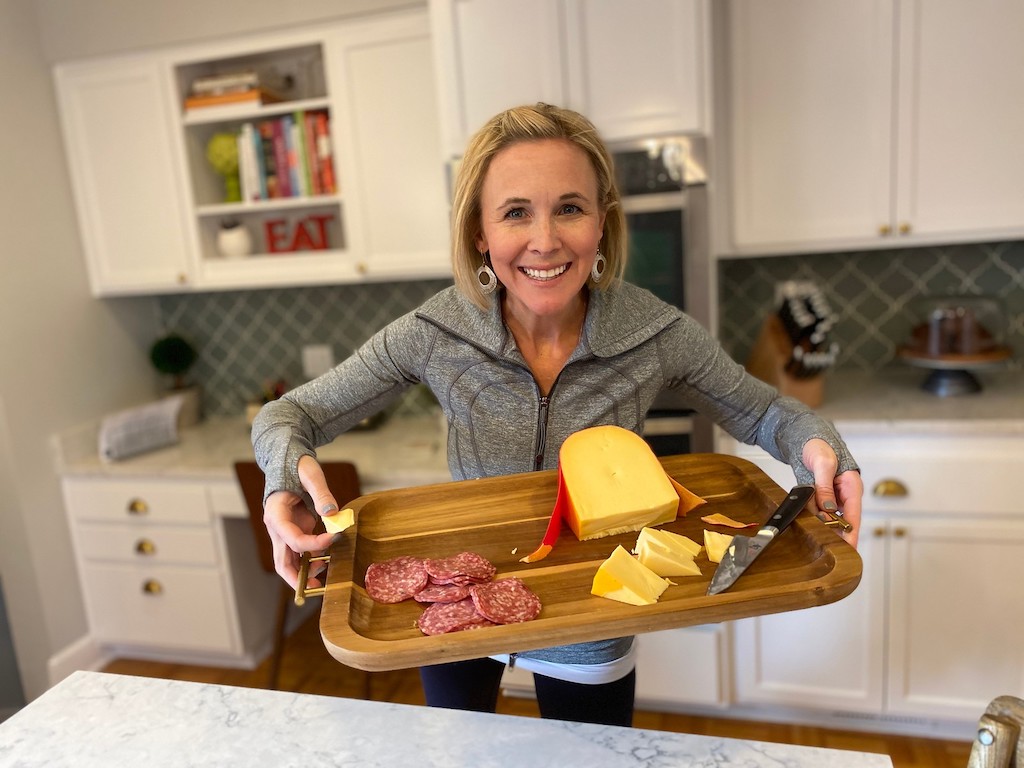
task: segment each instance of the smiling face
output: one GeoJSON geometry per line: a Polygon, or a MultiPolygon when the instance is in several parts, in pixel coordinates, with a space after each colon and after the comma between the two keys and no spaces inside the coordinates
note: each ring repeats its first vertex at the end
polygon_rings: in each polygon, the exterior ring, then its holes
{"type": "Polygon", "coordinates": [[[481,191],[481,229],[476,242],[479,252],[489,251],[492,268],[505,289],[505,311],[524,321],[557,320],[570,316],[582,300],[582,290],[588,279],[603,232],[605,216],[598,204],[597,177],[586,152],[562,138],[516,142],[497,153],[490,162],[481,191]]]}

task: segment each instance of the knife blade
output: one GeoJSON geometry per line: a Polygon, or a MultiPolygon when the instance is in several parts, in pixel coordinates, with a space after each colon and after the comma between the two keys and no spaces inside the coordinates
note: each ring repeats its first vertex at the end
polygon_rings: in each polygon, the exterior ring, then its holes
{"type": "Polygon", "coordinates": [[[733,538],[714,574],[707,592],[708,595],[716,595],[728,589],[763,552],[774,539],[787,528],[803,509],[808,501],[813,497],[815,489],[813,485],[802,484],[793,487],[776,511],[761,529],[752,537],[738,535],[733,538]]]}

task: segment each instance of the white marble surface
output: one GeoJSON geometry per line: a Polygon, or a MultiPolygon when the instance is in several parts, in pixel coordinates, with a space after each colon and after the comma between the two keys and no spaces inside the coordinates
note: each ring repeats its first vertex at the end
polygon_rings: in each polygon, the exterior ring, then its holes
{"type": "Polygon", "coordinates": [[[128,766],[223,766],[317,768],[331,766],[489,767],[494,766],[682,767],[749,768],[892,768],[888,756],[635,729],[576,724],[531,718],[461,712],[414,706],[84,672],[76,672],[0,726],[0,764],[10,768],[128,766]]]}

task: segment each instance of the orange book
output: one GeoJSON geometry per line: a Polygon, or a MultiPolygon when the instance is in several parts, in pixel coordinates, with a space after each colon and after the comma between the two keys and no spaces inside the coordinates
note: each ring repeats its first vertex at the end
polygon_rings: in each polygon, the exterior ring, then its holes
{"type": "Polygon", "coordinates": [[[255,105],[280,102],[281,98],[264,89],[255,88],[246,90],[213,94],[194,95],[186,98],[184,106],[189,110],[213,106],[219,106],[233,104],[248,104],[255,105]]]}

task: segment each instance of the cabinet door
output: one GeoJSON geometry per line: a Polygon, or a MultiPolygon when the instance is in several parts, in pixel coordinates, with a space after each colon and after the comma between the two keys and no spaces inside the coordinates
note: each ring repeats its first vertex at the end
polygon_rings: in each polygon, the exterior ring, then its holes
{"type": "Polygon", "coordinates": [[[876,238],[880,227],[891,225],[891,126],[893,62],[892,50],[893,0],[868,0],[854,4],[838,0],[734,0],[729,6],[728,130],[731,149],[730,202],[733,248],[765,252],[827,246],[829,242],[876,238]]]}
{"type": "Polygon", "coordinates": [[[1019,39],[1024,28],[1024,5],[1014,0],[988,0],[966,3],[955,0],[913,0],[901,3],[898,175],[898,221],[914,234],[973,233],[1010,238],[1024,232],[1024,193],[1021,188],[1024,166],[1021,138],[1024,133],[1024,51],[1019,39]]]}
{"type": "Polygon", "coordinates": [[[589,117],[606,139],[628,139],[675,132],[705,132],[705,4],[700,0],[644,0],[641,13],[633,0],[569,0],[566,7],[566,74],[571,104],[589,117]]]}
{"type": "Polygon", "coordinates": [[[725,625],[705,625],[650,633],[638,636],[635,698],[638,706],[646,710],[663,711],[695,704],[719,707],[727,704],[728,659],[726,654],[725,625]]]}
{"type": "Polygon", "coordinates": [[[823,708],[850,712],[881,713],[883,705],[885,605],[886,579],[885,568],[885,528],[865,517],[858,545],[863,564],[863,579],[853,594],[836,603],[802,610],[764,616],[735,622],[735,682],[738,701],[742,703],[769,703],[805,708],[823,708]]]}
{"type": "Polygon", "coordinates": [[[359,272],[371,278],[400,278],[447,277],[451,275],[448,241],[449,217],[445,186],[445,168],[434,85],[432,47],[426,13],[416,13],[400,19],[351,27],[343,36],[332,59],[332,73],[344,81],[338,92],[348,127],[343,141],[349,155],[347,179],[355,194],[349,194],[349,216],[359,218],[363,258],[359,272]]]}
{"type": "MultiPolygon", "coordinates": [[[[890,658],[889,709],[892,713],[973,721],[997,695],[1024,696],[1024,648],[1020,641],[1024,607],[1024,523],[990,517],[973,520],[945,521],[931,517],[892,524],[891,555],[890,658]]],[[[965,515],[981,516],[973,509],[964,509],[965,515]]]]}
{"type": "Polygon", "coordinates": [[[560,20],[560,3],[549,0],[517,0],[514,4],[503,0],[429,0],[437,59],[446,155],[460,156],[469,137],[498,112],[513,106],[541,101],[564,106],[565,94],[561,62],[563,45],[560,20]]]}
{"type": "Polygon", "coordinates": [[[173,140],[166,66],[155,57],[123,57],[98,63],[60,65],[56,70],[56,81],[69,165],[93,295],[131,294],[178,288],[189,282],[189,229],[183,211],[173,140]]]}

